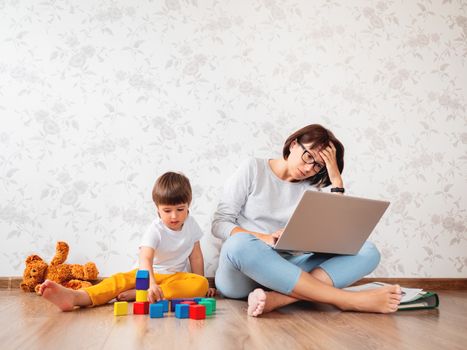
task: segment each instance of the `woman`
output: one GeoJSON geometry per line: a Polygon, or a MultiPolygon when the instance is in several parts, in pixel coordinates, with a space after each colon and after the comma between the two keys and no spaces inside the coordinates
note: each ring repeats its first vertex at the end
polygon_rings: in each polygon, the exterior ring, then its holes
{"type": "Polygon", "coordinates": [[[248,315],[255,316],[300,300],[305,300],[332,304],[343,310],[388,313],[396,311],[400,302],[401,292],[399,285],[388,286],[363,292],[351,292],[339,289],[350,285],[375,269],[380,259],[379,252],[372,243],[367,241],[356,256],[340,256],[329,254],[301,254],[279,253],[270,247],[276,242],[304,191],[312,189],[318,190],[332,184],[331,191],[343,196],[344,184],[341,175],[344,165],[344,147],[332,132],[319,125],[313,124],[300,129],[288,137],[283,148],[283,157],[276,159],[251,159],[240,166],[227,182],[218,207],[213,217],[212,234],[225,241],[222,246],[218,268],[216,272],[216,285],[222,294],[231,298],[248,298],[248,315]]]}

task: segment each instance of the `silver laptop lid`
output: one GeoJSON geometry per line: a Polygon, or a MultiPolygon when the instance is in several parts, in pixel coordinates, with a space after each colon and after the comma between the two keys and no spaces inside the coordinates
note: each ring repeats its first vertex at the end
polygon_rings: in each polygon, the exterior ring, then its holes
{"type": "Polygon", "coordinates": [[[337,194],[312,191],[305,191],[293,214],[290,218],[281,237],[276,243],[273,249],[292,251],[343,254],[356,254],[360,249],[377,224],[389,205],[389,202],[337,194]]]}

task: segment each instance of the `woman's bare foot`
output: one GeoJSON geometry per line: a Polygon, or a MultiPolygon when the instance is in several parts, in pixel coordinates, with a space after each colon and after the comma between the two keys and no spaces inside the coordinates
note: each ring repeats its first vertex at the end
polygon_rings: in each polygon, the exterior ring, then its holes
{"type": "Polygon", "coordinates": [[[57,306],[60,310],[65,311],[69,311],[73,310],[75,306],[87,306],[92,304],[91,300],[86,292],[82,290],[74,290],[66,288],[50,280],[47,280],[40,286],[39,291],[40,295],[57,306]]]}
{"type": "Polygon", "coordinates": [[[292,303],[298,301],[298,299],[274,291],[266,292],[259,288],[249,294],[248,299],[248,310],[247,312],[249,316],[256,317],[264,313],[270,312],[278,308],[292,303]]]}
{"type": "Polygon", "coordinates": [[[131,289],[123,292],[118,295],[116,299],[119,301],[135,301],[136,299],[136,291],[135,289],[131,289]]]}
{"type": "Polygon", "coordinates": [[[336,303],[336,305],[343,310],[348,310],[365,312],[386,313],[391,313],[397,311],[401,298],[401,289],[399,285],[391,285],[366,291],[356,292],[350,292],[349,296],[341,303],[336,303]]]}
{"type": "Polygon", "coordinates": [[[255,317],[263,313],[266,302],[267,297],[265,292],[264,291],[264,290],[258,288],[251,292],[248,297],[248,306],[247,315],[255,317]]]}
{"type": "MultiPolygon", "coordinates": [[[[376,313],[391,313],[397,311],[401,298],[401,290],[399,285],[392,285],[366,291],[356,292],[346,292],[348,293],[342,302],[335,302],[334,305],[345,311],[375,312],[376,313]]],[[[299,299],[273,291],[267,292],[261,289],[256,289],[248,295],[248,315],[255,317],[265,313],[270,312],[278,308],[294,302],[299,299]]]]}

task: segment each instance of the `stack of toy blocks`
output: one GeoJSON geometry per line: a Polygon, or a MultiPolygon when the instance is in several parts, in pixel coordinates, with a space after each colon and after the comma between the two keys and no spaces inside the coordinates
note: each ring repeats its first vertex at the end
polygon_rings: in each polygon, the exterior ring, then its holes
{"type": "Polygon", "coordinates": [[[149,303],[147,298],[148,294],[147,289],[148,291],[149,285],[149,271],[145,270],[138,270],[136,274],[136,301],[133,305],[133,313],[140,315],[149,314],[149,303]]]}

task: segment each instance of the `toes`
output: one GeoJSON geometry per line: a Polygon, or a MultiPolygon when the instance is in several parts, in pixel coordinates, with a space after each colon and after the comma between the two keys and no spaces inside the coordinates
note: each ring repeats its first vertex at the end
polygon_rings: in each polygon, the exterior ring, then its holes
{"type": "Polygon", "coordinates": [[[263,290],[258,288],[251,292],[248,298],[248,315],[255,317],[259,315],[263,312],[265,306],[266,296],[265,292],[263,290]]]}
{"type": "Polygon", "coordinates": [[[259,302],[256,306],[255,308],[256,309],[251,312],[251,316],[255,316],[253,317],[259,316],[263,312],[265,304],[264,302],[259,302]]]}

